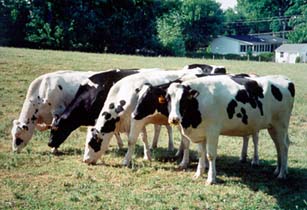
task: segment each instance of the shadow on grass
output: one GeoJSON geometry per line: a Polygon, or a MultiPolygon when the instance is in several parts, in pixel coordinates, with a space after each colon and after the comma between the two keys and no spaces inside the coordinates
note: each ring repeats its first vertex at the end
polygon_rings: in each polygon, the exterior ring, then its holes
{"type": "MultiPolygon", "coordinates": [[[[248,186],[253,192],[262,192],[276,198],[280,209],[307,209],[307,169],[303,168],[295,168],[289,167],[289,173],[286,180],[279,180],[273,175],[276,165],[276,160],[260,160],[260,166],[252,167],[249,161],[245,163],[240,163],[239,156],[223,155],[219,155],[216,162],[218,182],[221,185],[229,185],[238,184],[248,186]],[[223,177],[228,177],[225,181],[223,177]]],[[[176,166],[181,160],[182,157],[175,157],[176,151],[169,152],[166,148],[159,148],[151,150],[152,157],[155,161],[163,163],[169,162],[174,163],[174,167],[166,166],[158,167],[164,169],[170,171],[179,170],[176,166]]],[[[190,150],[190,163],[188,171],[196,171],[198,159],[197,152],[190,150]]],[[[60,155],[65,155],[70,156],[83,154],[83,149],[69,148],[61,150],[60,155]]],[[[120,157],[124,158],[127,148],[121,149],[115,148],[111,148],[107,153],[114,157],[120,157]]],[[[106,162],[104,163],[98,163],[97,166],[102,166],[116,168],[122,168],[123,166],[121,162],[110,164],[106,162]]],[[[143,146],[136,145],[135,154],[137,158],[143,158],[143,146]]],[[[47,155],[51,152],[42,152],[41,155],[47,155]]],[[[135,168],[143,167],[136,165],[135,168]]]]}
{"type": "Polygon", "coordinates": [[[49,150],[50,151],[45,151],[37,152],[38,154],[43,155],[47,155],[64,156],[76,156],[83,155],[84,153],[84,149],[78,148],[67,148],[63,149],[59,149],[59,151],[58,152],[54,154],[49,150]]]}
{"type": "MultiPolygon", "coordinates": [[[[307,209],[307,169],[301,168],[295,168],[289,167],[289,173],[286,180],[278,180],[273,173],[275,169],[277,162],[276,160],[261,160],[259,166],[252,167],[249,161],[245,163],[241,163],[238,156],[222,155],[217,158],[216,164],[218,180],[219,184],[225,185],[234,184],[241,184],[248,186],[252,191],[256,192],[260,191],[276,198],[280,209],[307,209]],[[231,180],[224,180],[223,176],[228,178],[231,180]]],[[[182,157],[175,157],[176,151],[171,152],[164,148],[158,148],[151,151],[152,157],[155,161],[166,163],[164,162],[180,162],[182,157]]],[[[188,171],[196,171],[198,160],[197,152],[190,150],[190,163],[188,171]]],[[[114,155],[124,157],[127,150],[123,149],[120,150],[116,149],[114,150],[108,151],[114,155]]],[[[135,153],[137,158],[143,158],[143,146],[136,145],[135,153]]],[[[169,167],[165,167],[165,170],[169,170],[173,171],[177,169],[174,164],[174,168],[169,167]]],[[[114,167],[124,167],[120,164],[111,166],[114,167]]]]}

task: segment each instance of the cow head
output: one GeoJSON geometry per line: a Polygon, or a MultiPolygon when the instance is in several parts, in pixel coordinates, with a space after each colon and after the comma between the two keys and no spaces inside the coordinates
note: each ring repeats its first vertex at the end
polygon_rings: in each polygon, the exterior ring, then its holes
{"type": "Polygon", "coordinates": [[[108,148],[110,140],[113,135],[116,128],[116,124],[120,119],[119,115],[124,111],[124,105],[127,103],[123,100],[121,100],[117,103],[113,103],[107,104],[106,103],[104,108],[99,115],[95,127],[88,132],[87,137],[85,148],[84,158],[83,161],[89,164],[96,163],[101,156],[108,148]]]}
{"type": "Polygon", "coordinates": [[[62,116],[55,118],[51,126],[50,135],[48,146],[58,148],[65,140],[70,134],[73,130],[75,130],[78,126],[74,120],[66,115],[62,115],[62,116]]]}
{"type": "Polygon", "coordinates": [[[84,154],[83,161],[84,162],[88,164],[96,164],[96,163],[101,156],[105,153],[108,148],[112,135],[113,137],[113,133],[114,132],[110,133],[103,134],[93,127],[89,127],[87,131],[86,141],[84,154]]]}
{"type": "Polygon", "coordinates": [[[13,126],[11,132],[12,138],[12,150],[15,152],[20,152],[27,144],[31,138],[32,135],[29,129],[32,129],[25,123],[19,122],[18,120],[14,120],[13,122],[13,126]]]}
{"type": "Polygon", "coordinates": [[[137,104],[132,114],[132,118],[138,120],[140,120],[150,115],[155,113],[157,111],[167,116],[168,116],[168,113],[167,104],[164,98],[166,91],[162,86],[152,86],[151,84],[147,83],[141,89],[138,94],[138,99],[137,104]]]}
{"type": "Polygon", "coordinates": [[[171,84],[167,91],[167,99],[169,103],[169,108],[170,112],[168,120],[170,124],[174,124],[176,125],[180,123],[186,128],[192,125],[193,127],[197,126],[200,122],[199,123],[200,114],[198,110],[198,103],[196,98],[199,94],[199,92],[190,88],[189,86],[185,86],[178,83],[175,83],[171,84]],[[197,118],[195,119],[191,119],[190,121],[190,118],[197,118]]]}

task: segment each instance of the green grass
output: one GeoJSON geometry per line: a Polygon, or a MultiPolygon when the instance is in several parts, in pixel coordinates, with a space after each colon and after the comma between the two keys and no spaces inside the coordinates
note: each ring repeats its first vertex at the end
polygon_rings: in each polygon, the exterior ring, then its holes
{"type": "MultiPolygon", "coordinates": [[[[157,58],[134,56],[24,49],[6,48],[0,48],[0,205],[0,209],[307,209],[307,90],[306,86],[307,78],[307,64],[290,65],[283,64],[218,60],[209,60],[166,57],[157,58]],[[260,166],[253,169],[249,163],[239,164],[239,158],[242,142],[241,138],[221,137],[218,150],[217,171],[218,185],[205,186],[206,174],[203,179],[195,180],[191,179],[197,167],[197,154],[192,143],[192,161],[189,168],[185,171],[177,170],[177,162],[171,158],[167,151],[166,132],[164,129],[160,139],[159,148],[153,152],[154,160],[149,162],[142,160],[142,145],[138,143],[136,155],[133,160],[132,168],[127,168],[120,166],[126,150],[118,150],[114,140],[108,153],[102,158],[104,162],[92,167],[82,163],[82,158],[86,131],[83,127],[74,132],[61,147],[63,154],[58,156],[51,155],[47,146],[48,132],[36,132],[29,144],[20,154],[12,154],[11,149],[11,140],[10,131],[12,124],[12,120],[18,118],[28,86],[33,79],[42,74],[62,69],[87,70],[102,70],[112,68],[156,67],[172,69],[180,68],[189,63],[206,63],[226,66],[228,72],[235,73],[244,72],[262,75],[271,74],[284,74],[293,80],[296,85],[296,98],[289,132],[291,141],[289,152],[289,175],[286,181],[277,181],[272,173],[276,165],[276,151],[273,143],[265,131],[261,131],[259,144],[260,166]]],[[[179,134],[175,132],[175,146],[179,145],[179,134]]],[[[252,157],[252,143],[249,145],[249,157],[252,157]]],[[[153,128],[149,128],[149,137],[151,137],[153,128]]]]}

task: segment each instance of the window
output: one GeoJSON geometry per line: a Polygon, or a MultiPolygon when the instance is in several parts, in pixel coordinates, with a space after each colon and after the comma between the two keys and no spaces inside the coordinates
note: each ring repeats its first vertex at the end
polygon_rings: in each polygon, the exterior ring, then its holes
{"type": "Polygon", "coordinates": [[[244,45],[240,45],[240,52],[246,52],[246,46],[244,45]]]}
{"type": "Polygon", "coordinates": [[[280,52],[280,58],[283,58],[284,56],[284,52],[280,52]]]}

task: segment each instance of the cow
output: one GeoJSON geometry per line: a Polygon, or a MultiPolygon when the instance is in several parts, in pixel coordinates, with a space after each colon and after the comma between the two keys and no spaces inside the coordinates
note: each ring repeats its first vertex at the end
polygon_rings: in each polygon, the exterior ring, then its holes
{"type": "MultiPolygon", "coordinates": [[[[136,126],[136,124],[146,124],[150,122],[151,118],[155,118],[155,114],[163,115],[167,119],[169,114],[167,104],[163,97],[166,95],[166,91],[171,83],[161,84],[163,85],[154,86],[150,84],[145,84],[140,91],[136,107],[132,113],[132,117],[131,126],[136,126]]],[[[181,144],[179,152],[181,148],[183,151],[183,158],[179,166],[181,168],[187,168],[189,160],[189,143],[183,135],[181,144]]],[[[253,134],[254,148],[254,155],[252,161],[252,165],[259,165],[258,150],[258,133],[253,134]]],[[[240,160],[241,162],[245,162],[247,158],[248,136],[243,136],[243,145],[240,160]]],[[[215,75],[210,73],[211,74],[189,75],[186,79],[186,77],[181,78],[180,81],[184,81],[190,79],[194,79],[198,77],[209,76],[215,75]]],[[[236,77],[250,77],[246,74],[240,74],[238,75],[233,75],[236,77]]],[[[177,152],[176,156],[180,156],[177,152]]]]}
{"type": "Polygon", "coordinates": [[[221,75],[219,76],[198,78],[181,83],[172,83],[167,90],[166,99],[170,108],[170,113],[168,119],[170,124],[180,125],[182,133],[191,141],[198,144],[199,152],[200,156],[196,173],[193,177],[198,178],[204,173],[205,154],[209,161],[209,166],[208,177],[206,183],[211,184],[216,183],[216,172],[215,163],[217,152],[218,139],[219,135],[236,136],[243,136],[250,135],[262,129],[267,129],[275,145],[277,152],[277,166],[274,172],[278,179],[286,179],[289,141],[288,131],[289,123],[294,101],[295,91],[295,86],[290,80],[283,76],[275,75],[251,78],[237,78],[221,75]]]}
{"type": "MultiPolygon", "coordinates": [[[[113,84],[125,77],[131,75],[141,72],[161,71],[163,69],[159,69],[113,69],[106,71],[100,72],[95,74],[83,81],[78,90],[74,98],[64,111],[54,122],[51,127],[50,137],[48,145],[51,147],[58,148],[65,140],[70,134],[74,130],[81,126],[93,126],[103,105],[109,91],[113,84]]],[[[118,134],[116,133],[117,142],[120,148],[124,145],[123,144],[118,134]]],[[[158,138],[157,136],[154,138],[158,138]]]]}
{"type": "Polygon", "coordinates": [[[15,152],[20,152],[29,142],[33,135],[35,128],[41,131],[47,130],[54,119],[63,112],[66,107],[71,101],[76,93],[81,82],[96,72],[67,71],[56,71],[56,72],[44,74],[32,81],[28,89],[25,101],[24,101],[22,109],[18,119],[13,121],[13,126],[11,132],[13,140],[12,141],[12,150],[15,152]]]}
{"type": "MultiPolygon", "coordinates": [[[[162,84],[177,79],[185,74],[198,73],[198,74],[203,72],[199,69],[192,70],[164,71],[158,72],[137,74],[124,78],[116,83],[112,86],[94,127],[90,130],[90,134],[87,136],[84,156],[83,161],[88,164],[95,163],[107,149],[110,140],[114,132],[124,132],[129,134],[128,141],[128,151],[125,156],[124,165],[129,165],[132,154],[134,150],[135,142],[138,136],[130,136],[130,127],[131,113],[136,105],[138,97],[138,93],[145,83],[150,83],[154,85],[162,84]]],[[[149,148],[144,147],[144,158],[151,160],[149,148]]],[[[157,124],[168,124],[166,119],[164,123],[158,120],[157,124]]],[[[147,139],[143,137],[143,141],[147,142],[147,139]]],[[[141,128],[138,128],[140,131],[146,127],[141,128]]]]}

